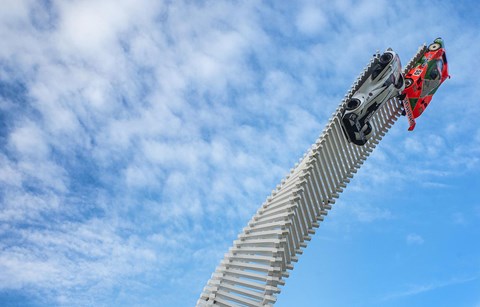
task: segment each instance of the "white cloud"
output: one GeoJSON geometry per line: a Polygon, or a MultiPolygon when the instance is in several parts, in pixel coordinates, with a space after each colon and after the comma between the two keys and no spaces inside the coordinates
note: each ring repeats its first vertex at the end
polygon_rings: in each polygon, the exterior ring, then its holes
{"type": "Polygon", "coordinates": [[[49,154],[49,147],[46,141],[42,130],[35,124],[31,122],[29,122],[24,125],[18,128],[11,132],[10,137],[10,144],[12,148],[16,151],[18,155],[23,156],[32,156],[35,158],[41,159],[47,157],[49,154]]]}
{"type": "MultiPolygon", "coordinates": [[[[23,289],[41,294],[47,301],[67,305],[92,305],[91,297],[99,297],[95,303],[114,304],[124,298],[133,305],[147,302],[152,297],[138,295],[152,290],[168,304],[179,285],[192,291],[186,300],[192,304],[216,264],[238,232],[268,194],[315,139],[346,90],[374,50],[397,44],[402,55],[414,52],[406,47],[428,39],[397,18],[384,19],[381,15],[405,12],[402,8],[389,9],[384,1],[354,3],[350,1],[292,4],[231,3],[222,1],[193,3],[181,1],[151,3],[147,0],[56,2],[2,1],[0,5],[0,73],[2,124],[0,166],[1,225],[0,289],[23,289]],[[357,18],[352,18],[347,9],[355,9],[357,18]]],[[[415,134],[406,141],[394,132],[388,146],[380,147],[374,163],[366,164],[360,182],[353,183],[348,189],[370,191],[372,186],[396,188],[398,182],[424,181],[441,185],[458,168],[468,165],[474,170],[478,164],[478,134],[463,146],[451,146],[452,138],[460,139],[466,128],[448,118],[446,134],[415,134]],[[439,168],[432,158],[445,157],[448,163],[439,168]],[[406,163],[414,154],[419,163],[406,163]],[[392,159],[403,167],[392,166],[392,159]]],[[[395,218],[390,209],[359,203],[345,206],[356,220],[367,223],[395,218]]],[[[450,46],[455,51],[477,32],[470,32],[460,37],[452,37],[450,46]]],[[[450,81],[458,86],[465,77],[456,69],[457,81],[450,81]]],[[[439,101],[457,117],[454,107],[439,101]]],[[[459,63],[451,67],[470,67],[459,63]]]]}
{"type": "Polygon", "coordinates": [[[22,175],[15,166],[8,158],[1,154],[0,159],[0,180],[4,186],[9,185],[19,188],[20,188],[22,180],[22,175]]]}
{"type": "Polygon", "coordinates": [[[141,273],[155,265],[157,272],[162,270],[168,258],[152,244],[147,248],[148,243],[140,241],[138,237],[132,236],[125,239],[115,233],[115,225],[105,225],[103,221],[93,220],[82,225],[74,224],[66,224],[61,227],[62,231],[50,230],[23,230],[18,232],[19,238],[23,242],[23,247],[5,249],[0,258],[0,269],[2,273],[0,280],[0,287],[4,289],[10,289],[41,288],[48,289],[48,295],[55,297],[63,304],[84,303],[87,297],[97,295],[95,287],[91,287],[91,282],[98,284],[98,280],[103,280],[102,284],[97,286],[106,290],[115,279],[122,279],[133,273],[141,273]],[[80,288],[85,289],[85,293],[80,295],[74,291],[80,288]]]}
{"type": "Polygon", "coordinates": [[[319,8],[312,5],[307,5],[301,9],[301,12],[297,16],[296,21],[296,25],[300,32],[309,35],[313,35],[317,34],[321,31],[326,27],[328,23],[328,19],[323,11],[319,8]]]}
{"type": "Polygon", "coordinates": [[[348,207],[349,211],[350,210],[357,220],[361,222],[368,223],[380,220],[389,220],[393,218],[393,215],[390,210],[377,207],[370,205],[365,205],[355,204],[348,207]]]}
{"type": "Polygon", "coordinates": [[[424,242],[424,240],[422,236],[418,234],[414,233],[411,233],[406,236],[406,240],[407,244],[412,245],[422,245],[424,242]]]}
{"type": "Polygon", "coordinates": [[[383,300],[389,300],[401,298],[415,295],[451,286],[470,282],[478,280],[478,276],[471,276],[469,277],[454,277],[448,280],[440,280],[420,285],[414,285],[410,286],[407,290],[396,293],[391,294],[386,296],[383,300]]]}

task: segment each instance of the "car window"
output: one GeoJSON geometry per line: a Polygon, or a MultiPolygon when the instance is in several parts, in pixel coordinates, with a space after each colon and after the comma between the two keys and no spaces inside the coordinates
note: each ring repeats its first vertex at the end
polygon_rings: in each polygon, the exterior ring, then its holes
{"type": "Polygon", "coordinates": [[[434,80],[435,80],[439,77],[438,62],[439,61],[434,61],[436,62],[435,64],[430,66],[428,74],[429,79],[434,80]]]}
{"type": "Polygon", "coordinates": [[[437,60],[437,68],[439,72],[442,72],[443,70],[443,61],[441,60],[437,60]]]}
{"type": "Polygon", "coordinates": [[[430,72],[429,76],[431,80],[433,80],[437,79],[438,75],[439,75],[438,72],[437,68],[435,67],[433,67],[430,71],[430,72]]]}

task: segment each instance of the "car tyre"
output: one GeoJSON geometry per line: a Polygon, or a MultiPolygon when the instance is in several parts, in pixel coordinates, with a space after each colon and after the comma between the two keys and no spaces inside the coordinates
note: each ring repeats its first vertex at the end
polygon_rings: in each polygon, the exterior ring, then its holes
{"type": "Polygon", "coordinates": [[[428,48],[430,52],[431,51],[435,51],[441,48],[441,45],[438,43],[433,43],[431,44],[430,44],[428,48]]]}
{"type": "Polygon", "coordinates": [[[413,83],[413,79],[409,78],[406,78],[405,81],[405,88],[406,88],[410,87],[413,83]]]}
{"type": "Polygon", "coordinates": [[[397,89],[401,89],[404,83],[404,80],[403,76],[400,75],[400,76],[396,83],[395,82],[395,86],[397,89]]]}
{"type": "Polygon", "coordinates": [[[379,59],[380,64],[385,65],[386,65],[392,61],[393,59],[393,55],[390,53],[386,52],[382,54],[379,59]]]}
{"type": "Polygon", "coordinates": [[[367,126],[364,132],[364,135],[366,140],[370,139],[371,135],[372,137],[373,132],[373,128],[370,123],[371,122],[366,122],[366,126],[367,126]]]}
{"type": "Polygon", "coordinates": [[[346,104],[346,109],[350,111],[356,109],[361,103],[362,102],[358,99],[356,98],[352,98],[348,100],[346,104]]]}

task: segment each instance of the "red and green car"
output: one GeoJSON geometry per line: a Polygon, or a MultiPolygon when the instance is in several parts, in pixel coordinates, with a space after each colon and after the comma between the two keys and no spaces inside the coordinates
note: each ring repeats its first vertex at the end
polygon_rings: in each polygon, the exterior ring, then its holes
{"type": "Polygon", "coordinates": [[[434,94],[442,83],[449,77],[447,60],[444,47],[444,41],[440,38],[436,38],[433,43],[429,45],[427,52],[423,56],[409,72],[405,76],[405,89],[403,93],[405,97],[403,101],[405,112],[408,118],[410,126],[408,130],[412,131],[416,124],[415,119],[421,115],[429,104],[434,94]]]}

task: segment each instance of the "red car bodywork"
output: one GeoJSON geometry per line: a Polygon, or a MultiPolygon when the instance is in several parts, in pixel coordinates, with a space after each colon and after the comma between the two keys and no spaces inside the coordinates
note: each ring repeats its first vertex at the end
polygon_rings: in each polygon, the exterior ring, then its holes
{"type": "Polygon", "coordinates": [[[441,84],[449,77],[448,70],[448,65],[442,38],[437,38],[433,43],[429,45],[428,50],[420,60],[416,64],[405,76],[405,89],[403,93],[406,96],[403,102],[406,114],[408,118],[410,126],[408,130],[412,131],[415,126],[415,118],[419,117],[431,101],[433,95],[441,84]]]}

